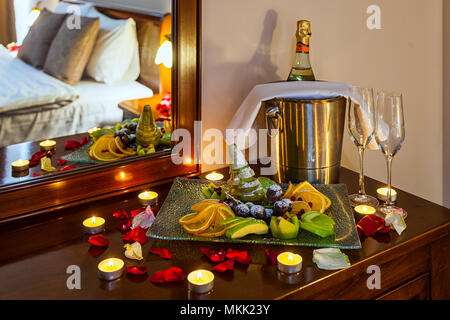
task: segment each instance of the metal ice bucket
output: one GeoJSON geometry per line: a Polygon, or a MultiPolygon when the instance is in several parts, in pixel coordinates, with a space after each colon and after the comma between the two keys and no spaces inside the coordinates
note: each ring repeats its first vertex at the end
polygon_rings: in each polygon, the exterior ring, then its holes
{"type": "Polygon", "coordinates": [[[278,153],[277,157],[278,173],[278,180],[297,182],[307,180],[313,183],[322,183],[326,184],[338,182],[342,149],[343,131],[345,122],[346,106],[347,101],[345,97],[340,96],[335,98],[316,100],[307,100],[291,98],[276,98],[262,102],[267,129],[279,129],[277,144],[278,153]]]}

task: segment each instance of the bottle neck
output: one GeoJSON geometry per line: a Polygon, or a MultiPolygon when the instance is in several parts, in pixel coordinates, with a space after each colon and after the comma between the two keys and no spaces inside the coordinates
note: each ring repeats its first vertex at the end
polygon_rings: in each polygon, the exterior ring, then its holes
{"type": "Polygon", "coordinates": [[[311,67],[310,62],[310,56],[309,58],[310,48],[308,43],[308,45],[300,41],[298,41],[296,47],[296,53],[294,62],[294,66],[304,68],[311,67]]]}

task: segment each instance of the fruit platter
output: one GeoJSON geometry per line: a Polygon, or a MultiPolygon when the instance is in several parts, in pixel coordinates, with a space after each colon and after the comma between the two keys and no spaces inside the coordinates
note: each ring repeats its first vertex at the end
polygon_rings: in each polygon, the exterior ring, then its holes
{"type": "Polygon", "coordinates": [[[235,147],[234,152],[241,160],[230,165],[230,180],[220,183],[194,179],[177,178],[171,188],[168,195],[147,235],[154,238],[170,240],[183,240],[248,243],[332,247],[347,249],[359,249],[361,245],[348,199],[347,190],[345,184],[313,185],[307,181],[296,184],[279,184],[266,177],[256,177],[253,169],[243,160],[239,150],[235,147]]]}
{"type": "Polygon", "coordinates": [[[139,118],[127,120],[117,124],[112,128],[97,128],[89,132],[90,136],[92,142],[84,147],[77,150],[62,158],[70,161],[93,162],[109,162],[132,156],[143,156],[166,150],[170,148],[171,140],[171,131],[170,122],[166,120],[162,122],[163,126],[157,126],[150,105],[145,105],[139,118]]]}

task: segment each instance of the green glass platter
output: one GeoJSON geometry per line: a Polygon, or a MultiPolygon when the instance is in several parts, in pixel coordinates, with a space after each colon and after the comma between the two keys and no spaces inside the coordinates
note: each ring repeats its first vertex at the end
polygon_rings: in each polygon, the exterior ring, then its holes
{"type": "Polygon", "coordinates": [[[194,179],[176,178],[168,194],[166,199],[158,213],[155,220],[146,235],[152,238],[168,240],[182,240],[239,243],[306,246],[319,247],[329,247],[345,249],[360,249],[361,245],[356,228],[355,222],[349,202],[346,184],[314,185],[318,190],[330,198],[332,202],[332,206],[325,211],[335,222],[335,235],[326,238],[322,238],[312,233],[301,229],[297,238],[289,240],[282,240],[273,238],[270,234],[270,232],[266,235],[251,235],[238,239],[229,239],[224,236],[215,238],[206,238],[187,233],[178,222],[179,218],[191,211],[190,206],[200,201],[205,199],[202,193],[201,188],[208,185],[209,181],[194,179]]]}

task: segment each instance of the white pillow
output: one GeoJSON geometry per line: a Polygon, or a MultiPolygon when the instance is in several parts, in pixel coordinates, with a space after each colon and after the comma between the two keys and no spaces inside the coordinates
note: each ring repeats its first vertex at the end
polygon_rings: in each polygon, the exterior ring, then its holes
{"type": "Polygon", "coordinates": [[[134,81],[138,78],[140,73],[139,54],[139,47],[137,38],[136,23],[132,18],[125,20],[120,20],[112,19],[99,12],[92,7],[88,14],[89,17],[100,17],[100,29],[98,37],[86,69],[87,74],[98,82],[103,82],[110,84],[122,81],[134,81]]]}
{"type": "Polygon", "coordinates": [[[73,8],[74,7],[79,8],[80,12],[80,16],[87,16],[93,5],[92,3],[86,3],[74,1],[70,1],[75,3],[68,3],[60,1],[55,8],[53,12],[55,13],[62,14],[66,14],[70,12],[68,10],[73,8]]]}

